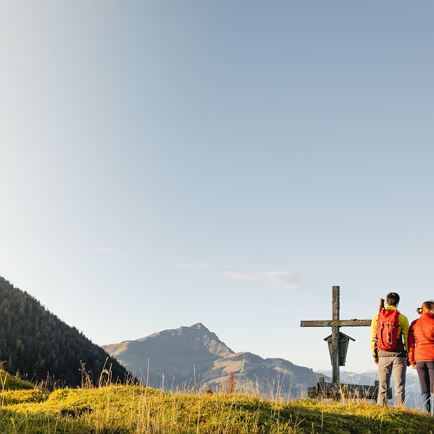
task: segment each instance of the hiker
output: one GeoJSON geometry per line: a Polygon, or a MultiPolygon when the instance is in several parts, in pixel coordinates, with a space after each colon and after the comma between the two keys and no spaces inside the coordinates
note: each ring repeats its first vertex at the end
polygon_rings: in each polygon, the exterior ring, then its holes
{"type": "Polygon", "coordinates": [[[374,315],[371,325],[371,349],[374,360],[378,366],[379,384],[377,403],[380,405],[387,405],[387,393],[390,386],[390,379],[392,375],[395,386],[395,405],[404,405],[405,401],[405,387],[406,371],[408,362],[407,358],[408,336],[409,325],[407,317],[400,313],[397,308],[400,298],[396,292],[390,292],[386,298],[386,307],[382,298],[381,300],[379,312],[374,315]]]}
{"type": "Polygon", "coordinates": [[[417,371],[421,388],[422,406],[427,412],[434,416],[434,301],[425,301],[417,311],[421,316],[411,323],[409,331],[409,349],[408,354],[410,363],[417,371]]]}

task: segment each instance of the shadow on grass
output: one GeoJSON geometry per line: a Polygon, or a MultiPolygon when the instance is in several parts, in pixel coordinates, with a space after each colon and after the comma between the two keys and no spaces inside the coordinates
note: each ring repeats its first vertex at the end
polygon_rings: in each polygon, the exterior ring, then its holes
{"type": "MultiPolygon", "coordinates": [[[[132,408],[130,403],[137,402],[138,396],[127,396],[128,400],[120,402],[106,402],[97,408],[92,400],[84,399],[78,391],[57,392],[51,402],[12,406],[0,408],[0,433],[41,433],[48,432],[77,433],[103,433],[107,434],[137,432],[172,433],[262,433],[303,433],[358,434],[371,433],[434,434],[434,419],[417,412],[401,410],[393,408],[388,409],[364,403],[345,404],[310,401],[296,401],[285,403],[278,403],[244,396],[228,395],[201,395],[149,394],[143,407],[132,408]],[[119,418],[114,416],[117,409],[119,418]],[[64,402],[65,397],[69,397],[68,401],[64,402]],[[54,401],[55,407],[50,406],[54,401]]],[[[96,390],[83,392],[91,394],[105,392],[96,390]]]]}
{"type": "MultiPolygon", "coordinates": [[[[286,407],[282,409],[280,415],[284,420],[290,418],[296,422],[298,432],[304,433],[357,434],[381,433],[400,434],[434,434],[434,419],[430,417],[417,412],[393,409],[379,408],[372,404],[372,412],[365,414],[349,414],[337,405],[333,411],[309,406],[286,407]]],[[[368,405],[364,405],[364,411],[369,411],[368,405]]]]}

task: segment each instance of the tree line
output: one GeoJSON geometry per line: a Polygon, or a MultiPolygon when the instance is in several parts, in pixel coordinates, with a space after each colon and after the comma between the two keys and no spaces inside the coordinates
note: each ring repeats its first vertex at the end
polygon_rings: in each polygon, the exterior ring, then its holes
{"type": "Polygon", "coordinates": [[[5,279],[0,276],[0,361],[8,372],[12,374],[18,373],[22,376],[34,382],[48,381],[52,384],[56,383],[63,386],[78,386],[82,384],[84,372],[88,380],[97,383],[104,368],[108,369],[114,382],[127,380],[129,374],[116,360],[108,356],[102,348],[94,344],[74,327],[70,327],[46,309],[33,297],[27,293],[15,287],[5,279]]]}

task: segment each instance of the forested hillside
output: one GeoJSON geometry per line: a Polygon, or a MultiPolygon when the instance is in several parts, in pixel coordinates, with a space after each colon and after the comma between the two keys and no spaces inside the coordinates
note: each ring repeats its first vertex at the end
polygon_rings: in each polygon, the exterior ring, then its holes
{"type": "Polygon", "coordinates": [[[69,326],[47,310],[34,298],[25,292],[14,287],[4,278],[0,277],[0,359],[4,364],[4,369],[13,374],[19,372],[21,376],[33,381],[43,381],[50,377],[50,382],[55,381],[62,385],[76,386],[81,384],[82,378],[82,362],[93,381],[97,381],[104,366],[111,369],[113,381],[124,381],[127,376],[127,371],[114,359],[108,356],[102,348],[94,344],[75,328],[69,326]]]}

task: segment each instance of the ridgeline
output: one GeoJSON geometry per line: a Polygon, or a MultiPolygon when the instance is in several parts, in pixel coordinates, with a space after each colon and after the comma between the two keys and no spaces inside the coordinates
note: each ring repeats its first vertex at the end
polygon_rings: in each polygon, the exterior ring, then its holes
{"type": "Polygon", "coordinates": [[[33,382],[49,381],[50,383],[65,386],[78,386],[82,383],[83,371],[84,366],[87,378],[96,385],[104,367],[109,368],[112,381],[125,381],[128,377],[128,372],[115,359],[111,357],[100,347],[94,344],[75,328],[69,326],[47,310],[34,298],[17,288],[0,276],[0,360],[7,371],[12,374],[19,372],[21,376],[33,382]]]}

